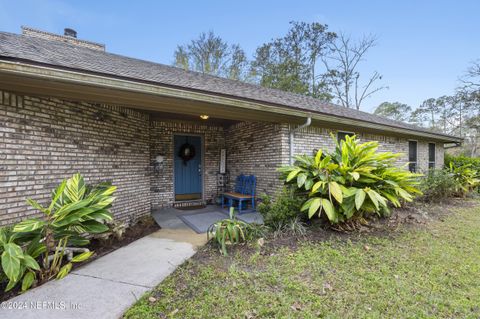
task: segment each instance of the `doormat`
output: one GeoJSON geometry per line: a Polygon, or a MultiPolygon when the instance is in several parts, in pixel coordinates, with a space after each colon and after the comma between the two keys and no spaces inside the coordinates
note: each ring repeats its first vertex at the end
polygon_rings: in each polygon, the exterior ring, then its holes
{"type": "Polygon", "coordinates": [[[206,205],[193,205],[189,206],[175,206],[175,209],[186,211],[193,210],[203,209],[206,208],[206,205]]]}
{"type": "Polygon", "coordinates": [[[190,194],[179,194],[175,195],[175,200],[178,201],[195,200],[203,199],[202,198],[202,194],[200,193],[194,193],[190,194]]]}

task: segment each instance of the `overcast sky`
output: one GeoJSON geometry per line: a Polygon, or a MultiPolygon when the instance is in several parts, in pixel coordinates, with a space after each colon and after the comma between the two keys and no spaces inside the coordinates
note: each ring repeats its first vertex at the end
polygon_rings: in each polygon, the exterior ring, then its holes
{"type": "Polygon", "coordinates": [[[0,0],[0,31],[19,33],[21,24],[61,34],[65,26],[77,30],[79,38],[105,43],[110,52],[171,65],[176,45],[186,43],[203,31],[212,30],[227,41],[240,44],[251,58],[257,46],[274,38],[284,35],[288,28],[288,22],[293,20],[326,23],[331,31],[342,31],[359,38],[364,34],[375,34],[378,38],[378,45],[370,51],[360,70],[366,75],[375,70],[383,75],[383,84],[390,88],[377,94],[365,102],[364,110],[370,111],[383,101],[399,101],[416,107],[425,99],[452,93],[458,84],[458,78],[465,70],[470,62],[480,57],[480,0],[436,1],[407,0],[387,1],[326,1],[322,0],[270,1],[247,0],[231,1],[122,1],[68,1],[0,0]]]}

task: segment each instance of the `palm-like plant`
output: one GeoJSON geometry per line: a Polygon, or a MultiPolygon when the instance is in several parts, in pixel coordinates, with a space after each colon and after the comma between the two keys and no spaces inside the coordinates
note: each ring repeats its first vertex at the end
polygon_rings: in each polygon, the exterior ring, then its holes
{"type": "MultiPolygon", "coordinates": [[[[112,196],[117,187],[106,184],[101,184],[93,188],[88,188],[80,174],[76,174],[64,181],[52,192],[52,200],[48,207],[44,207],[32,199],[27,200],[30,205],[43,213],[43,218],[34,218],[22,221],[14,226],[12,230],[18,241],[35,246],[40,252],[37,256],[42,255],[42,266],[39,271],[41,281],[46,281],[56,276],[60,280],[72,269],[72,263],[84,261],[94,253],[87,250],[76,256],[63,266],[64,257],[69,246],[83,246],[89,243],[87,235],[105,232],[109,228],[103,223],[112,219],[109,209],[115,198],[112,196]]],[[[10,281],[15,281],[16,277],[9,277],[10,281]]]]}
{"type": "Polygon", "coordinates": [[[234,213],[234,209],[232,206],[229,213],[230,217],[217,222],[211,225],[207,231],[207,238],[209,241],[212,237],[217,242],[223,255],[228,255],[226,247],[227,243],[236,244],[246,241],[247,237],[247,233],[249,229],[249,225],[242,221],[237,219],[234,213]]]}
{"type": "Polygon", "coordinates": [[[376,213],[381,216],[389,213],[389,203],[398,208],[401,204],[401,200],[412,201],[414,195],[422,193],[417,189],[419,175],[411,173],[394,165],[395,159],[401,155],[388,152],[382,153],[378,152],[378,142],[359,143],[356,137],[346,136],[345,140],[337,144],[335,151],[329,154],[319,150],[315,156],[302,155],[296,157],[295,165],[281,168],[280,171],[284,173],[285,183],[293,184],[300,190],[308,192],[309,198],[302,206],[302,211],[307,210],[310,218],[317,214],[325,213],[331,223],[343,222],[354,217],[360,217],[366,213],[376,213]]]}

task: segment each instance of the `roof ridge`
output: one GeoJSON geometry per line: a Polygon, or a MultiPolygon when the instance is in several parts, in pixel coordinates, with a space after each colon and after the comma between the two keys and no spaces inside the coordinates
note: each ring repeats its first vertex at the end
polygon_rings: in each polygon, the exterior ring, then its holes
{"type": "MultiPolygon", "coordinates": [[[[31,31],[36,33],[40,33],[46,35],[54,36],[54,37],[71,41],[79,42],[85,44],[90,44],[105,48],[106,47],[104,43],[101,43],[93,41],[81,39],[74,37],[67,36],[55,33],[42,30],[22,25],[21,27],[22,31],[24,30],[31,31]]],[[[57,41],[57,40],[42,38],[37,37],[39,39],[47,41],[57,41]]],[[[34,36],[26,34],[20,34],[18,35],[23,36],[36,37],[34,36]]],[[[69,43],[67,42],[60,42],[63,43],[69,43]]],[[[89,47],[84,47],[87,48],[89,47]]]]}

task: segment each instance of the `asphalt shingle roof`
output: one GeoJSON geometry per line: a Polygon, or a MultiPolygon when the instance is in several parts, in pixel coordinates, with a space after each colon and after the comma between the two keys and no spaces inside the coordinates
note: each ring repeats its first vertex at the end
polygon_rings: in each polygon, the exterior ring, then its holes
{"type": "Polygon", "coordinates": [[[349,108],[345,108],[310,97],[278,90],[266,88],[260,86],[184,70],[174,67],[87,48],[59,41],[45,39],[29,36],[0,32],[0,59],[20,60],[52,66],[77,70],[140,81],[146,81],[160,85],[171,86],[188,90],[194,90],[223,95],[281,106],[295,108],[300,110],[330,115],[384,125],[392,127],[430,133],[445,137],[452,137],[409,124],[392,120],[379,116],[349,108]]]}

